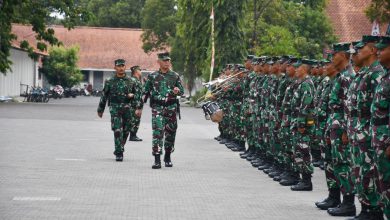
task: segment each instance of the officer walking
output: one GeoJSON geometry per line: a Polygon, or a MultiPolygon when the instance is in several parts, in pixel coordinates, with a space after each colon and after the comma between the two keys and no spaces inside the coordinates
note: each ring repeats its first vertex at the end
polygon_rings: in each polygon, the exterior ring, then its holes
{"type": "Polygon", "coordinates": [[[141,117],[142,109],[141,99],[136,97],[140,97],[139,92],[136,88],[133,80],[128,77],[125,72],[126,67],[125,64],[125,60],[121,59],[114,60],[116,74],[111,78],[105,81],[102,97],[101,97],[97,111],[98,115],[101,119],[107,102],[110,109],[111,119],[111,127],[114,133],[115,150],[114,154],[116,157],[116,161],[123,161],[124,146],[130,131],[130,123],[132,112],[138,117],[141,117]],[[135,104],[133,109],[131,104],[132,100],[135,104]]]}
{"type": "Polygon", "coordinates": [[[145,82],[144,93],[146,96],[150,96],[150,100],[152,111],[152,127],[153,131],[152,152],[155,158],[155,161],[151,169],[161,169],[161,161],[160,157],[162,153],[162,148],[165,149],[164,161],[166,167],[172,167],[171,157],[171,153],[175,150],[174,146],[177,127],[177,119],[178,101],[177,97],[182,95],[184,91],[179,75],[175,72],[171,70],[171,59],[169,53],[158,53],[158,64],[161,66],[159,70],[150,74],[145,82]]]}

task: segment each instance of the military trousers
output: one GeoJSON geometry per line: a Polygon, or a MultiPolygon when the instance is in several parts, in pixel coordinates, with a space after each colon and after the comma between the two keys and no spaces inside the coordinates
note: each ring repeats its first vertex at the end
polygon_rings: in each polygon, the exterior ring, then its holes
{"type": "Polygon", "coordinates": [[[111,123],[111,128],[114,133],[114,137],[115,149],[114,154],[118,154],[123,153],[124,149],[124,146],[127,140],[127,138],[131,129],[131,125],[130,121],[132,120],[132,116],[131,111],[136,111],[127,104],[120,104],[116,105],[111,103],[110,107],[111,123]]]}
{"type": "Polygon", "coordinates": [[[295,132],[296,138],[296,144],[294,152],[294,163],[298,170],[301,174],[312,174],[314,170],[314,168],[311,162],[310,147],[310,142],[312,135],[314,131],[314,126],[307,126],[304,132],[302,133],[298,131],[295,132]]]}
{"type": "Polygon", "coordinates": [[[133,134],[137,134],[138,130],[140,125],[141,117],[138,117],[135,113],[135,106],[132,111],[130,111],[131,116],[130,125],[130,133],[133,134]]]}
{"type": "Polygon", "coordinates": [[[330,128],[331,151],[332,159],[334,166],[334,172],[337,179],[337,182],[340,187],[341,191],[344,195],[349,195],[353,194],[354,190],[354,182],[352,176],[351,148],[350,144],[342,144],[342,134],[346,131],[341,128],[330,128]]]}
{"type": "Polygon", "coordinates": [[[152,151],[153,155],[158,155],[162,154],[162,149],[164,148],[166,152],[174,152],[175,148],[174,149],[177,126],[178,128],[177,121],[176,110],[175,105],[166,107],[162,106],[156,106],[152,107],[152,126],[153,134],[152,147],[152,151]]]}

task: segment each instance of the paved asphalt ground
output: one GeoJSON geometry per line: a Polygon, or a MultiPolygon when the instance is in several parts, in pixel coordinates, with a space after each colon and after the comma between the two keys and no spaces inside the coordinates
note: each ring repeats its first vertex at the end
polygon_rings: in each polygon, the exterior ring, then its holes
{"type": "Polygon", "coordinates": [[[313,181],[314,185],[314,192],[293,192],[287,187],[281,186],[243,160],[235,153],[213,140],[218,133],[216,124],[205,120],[201,109],[183,107],[176,140],[176,151],[173,156],[174,167],[152,170],[151,137],[151,114],[149,106],[144,109],[139,136],[145,140],[141,142],[128,142],[126,146],[125,158],[122,163],[115,162],[113,154],[113,135],[110,128],[108,111],[101,120],[96,115],[98,98],[90,97],[79,97],[75,99],[50,100],[49,104],[29,103],[0,103],[0,219],[89,219],[170,219],[293,219],[344,219],[331,217],[324,211],[319,211],[313,203],[327,196],[324,173],[316,168],[313,181]]]}

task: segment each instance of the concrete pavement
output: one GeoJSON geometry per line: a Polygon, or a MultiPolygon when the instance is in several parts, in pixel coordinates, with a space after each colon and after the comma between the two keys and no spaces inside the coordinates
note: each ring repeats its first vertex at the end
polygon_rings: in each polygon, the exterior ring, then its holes
{"type": "Polygon", "coordinates": [[[151,150],[151,113],[148,106],[144,109],[139,136],[144,142],[127,142],[124,160],[122,163],[115,162],[113,154],[113,135],[110,129],[108,110],[101,120],[96,115],[98,98],[90,97],[79,97],[75,99],[50,100],[49,104],[35,103],[0,103],[0,219],[170,219],[314,219],[344,219],[331,217],[326,212],[315,209],[314,202],[327,196],[324,173],[318,169],[314,170],[314,192],[293,192],[287,187],[281,186],[243,160],[235,153],[213,140],[218,133],[216,124],[205,120],[201,109],[182,108],[182,119],[179,123],[176,144],[176,151],[173,155],[174,168],[150,169],[153,161],[151,150]]]}

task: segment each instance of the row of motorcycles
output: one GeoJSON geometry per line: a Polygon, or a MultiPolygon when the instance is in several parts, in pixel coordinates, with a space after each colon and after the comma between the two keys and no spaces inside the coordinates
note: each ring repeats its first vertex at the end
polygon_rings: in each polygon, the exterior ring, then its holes
{"type": "Polygon", "coordinates": [[[102,92],[101,90],[95,89],[90,92],[86,89],[82,88],[64,88],[60,85],[57,85],[53,87],[53,88],[49,90],[45,88],[37,87],[31,87],[33,86],[28,87],[24,94],[21,95],[25,97],[24,101],[27,102],[40,102],[47,103],[50,99],[51,98],[57,99],[66,98],[71,98],[69,97],[75,98],[78,96],[101,96],[102,92]]]}

